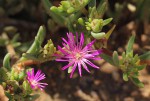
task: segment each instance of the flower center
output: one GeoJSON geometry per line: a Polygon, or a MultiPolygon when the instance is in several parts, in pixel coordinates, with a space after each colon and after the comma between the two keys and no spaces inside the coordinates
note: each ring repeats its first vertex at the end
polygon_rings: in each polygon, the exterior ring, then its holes
{"type": "Polygon", "coordinates": [[[37,85],[37,81],[34,80],[30,83],[35,86],[37,85]]]}
{"type": "Polygon", "coordinates": [[[80,57],[82,57],[80,53],[76,53],[75,58],[78,60],[82,58],[80,57]]]}

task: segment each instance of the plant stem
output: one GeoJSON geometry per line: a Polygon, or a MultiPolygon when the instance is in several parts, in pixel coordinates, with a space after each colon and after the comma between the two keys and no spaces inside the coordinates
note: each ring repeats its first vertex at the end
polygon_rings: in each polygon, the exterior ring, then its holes
{"type": "Polygon", "coordinates": [[[42,64],[41,63],[40,61],[29,60],[25,60],[27,61],[23,61],[16,64],[16,66],[21,67],[19,68],[32,65],[36,64],[34,65],[38,64],[42,64]]]}

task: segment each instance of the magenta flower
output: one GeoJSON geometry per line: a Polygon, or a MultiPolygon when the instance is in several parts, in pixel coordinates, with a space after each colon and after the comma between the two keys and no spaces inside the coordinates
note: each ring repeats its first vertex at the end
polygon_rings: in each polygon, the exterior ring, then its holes
{"type": "Polygon", "coordinates": [[[39,69],[35,75],[34,73],[34,69],[31,70],[33,71],[27,71],[27,79],[31,86],[31,88],[36,89],[36,88],[40,88],[42,91],[44,87],[45,88],[46,85],[49,85],[46,83],[42,83],[38,81],[40,81],[44,79],[45,79],[45,74],[40,72],[42,71],[40,70],[39,69]]]}
{"type": "Polygon", "coordinates": [[[71,74],[70,73],[70,78],[72,78],[74,72],[77,67],[78,67],[79,75],[82,76],[82,72],[81,68],[83,67],[87,72],[90,72],[86,64],[87,64],[94,68],[99,68],[99,67],[95,65],[90,61],[88,60],[90,59],[94,60],[98,60],[100,59],[99,55],[101,52],[101,50],[95,50],[92,48],[92,44],[93,45],[95,41],[90,42],[90,43],[85,46],[84,45],[84,37],[83,33],[81,33],[80,40],[78,38],[78,34],[76,34],[76,38],[75,39],[72,33],[67,33],[68,41],[63,38],[61,39],[65,42],[61,44],[63,44],[63,48],[62,49],[59,45],[58,47],[59,51],[63,54],[59,55],[55,55],[57,56],[56,61],[67,61],[69,62],[68,65],[65,66],[61,69],[63,70],[68,69],[66,68],[72,67],[71,74]]]}

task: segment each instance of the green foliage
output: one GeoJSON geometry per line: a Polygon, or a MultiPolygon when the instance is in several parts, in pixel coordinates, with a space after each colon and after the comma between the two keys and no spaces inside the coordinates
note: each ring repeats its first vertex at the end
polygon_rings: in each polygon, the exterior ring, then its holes
{"type": "Polygon", "coordinates": [[[41,48],[41,45],[44,39],[46,32],[44,26],[40,26],[40,27],[37,33],[37,36],[36,36],[34,41],[30,48],[28,49],[27,53],[37,54],[41,48]]]}
{"type": "Polygon", "coordinates": [[[89,8],[92,7],[96,6],[96,0],[91,0],[88,5],[89,8]]]}
{"type": "Polygon", "coordinates": [[[115,24],[107,33],[103,32],[97,33],[91,32],[91,35],[96,39],[104,39],[108,40],[110,36],[115,28],[115,24]]]}
{"type": "Polygon", "coordinates": [[[116,26],[115,25],[106,33],[105,37],[108,41],[109,38],[116,26]]]}
{"type": "Polygon", "coordinates": [[[146,64],[142,65],[140,63],[141,60],[139,59],[145,59],[148,57],[145,55],[149,55],[149,52],[148,52],[145,54],[139,57],[136,53],[136,55],[133,54],[133,49],[132,49],[134,42],[135,37],[133,34],[129,40],[128,44],[127,45],[126,53],[124,52],[122,53],[122,57],[120,60],[118,54],[115,50],[112,57],[105,54],[102,54],[101,57],[106,61],[113,65],[117,66],[118,68],[122,70],[123,74],[123,79],[124,81],[128,81],[129,79],[136,85],[140,87],[143,87],[144,86],[142,82],[138,79],[139,73],[139,71],[145,68],[146,66],[146,64]]]}
{"type": "Polygon", "coordinates": [[[101,0],[100,4],[98,5],[97,10],[99,17],[102,18],[106,10],[107,6],[107,0],[101,0]]]}
{"type": "Polygon", "coordinates": [[[134,36],[133,34],[129,40],[128,44],[127,45],[126,53],[128,53],[132,51],[133,49],[132,50],[135,38],[135,34],[134,36]]]}
{"type": "Polygon", "coordinates": [[[105,37],[105,33],[103,32],[97,33],[91,32],[91,35],[96,39],[101,39],[105,37]]]}
{"type": "Polygon", "coordinates": [[[42,0],[43,5],[45,9],[49,16],[51,16],[55,22],[56,22],[60,25],[64,25],[65,21],[65,17],[59,14],[60,13],[52,12],[50,9],[52,6],[51,2],[48,0],[42,0]]]}
{"type": "Polygon", "coordinates": [[[3,62],[3,67],[4,67],[10,71],[11,70],[10,59],[10,54],[9,53],[5,55],[3,62]]]}
{"type": "Polygon", "coordinates": [[[123,72],[123,78],[125,81],[129,81],[128,80],[129,77],[133,82],[135,84],[140,87],[144,87],[141,85],[143,85],[138,78],[139,74],[139,71],[145,68],[147,66],[145,65],[140,65],[140,59],[138,55],[133,56],[133,51],[131,51],[127,53],[124,52],[122,55],[122,59],[120,59],[120,63],[119,67],[123,72]]]}
{"type": "Polygon", "coordinates": [[[112,57],[106,54],[102,53],[101,55],[100,53],[101,58],[102,58],[109,63],[113,65],[114,65],[114,63],[112,57]]]}
{"type": "Polygon", "coordinates": [[[23,54],[23,57],[27,59],[33,60],[41,62],[52,60],[54,56],[55,51],[56,53],[56,48],[53,43],[51,39],[49,40],[48,40],[47,44],[42,48],[39,50],[38,54],[34,54],[28,53],[23,54]]]}
{"type": "Polygon", "coordinates": [[[86,6],[90,0],[67,0],[65,1],[61,1],[61,3],[59,7],[53,6],[50,8],[53,12],[58,13],[64,13],[71,14],[78,11],[86,6]]]}
{"type": "Polygon", "coordinates": [[[122,57],[122,59],[120,59],[120,63],[119,67],[123,72],[123,79],[126,81],[128,81],[128,78],[130,78],[134,84],[140,87],[144,87],[143,83],[138,79],[139,73],[139,71],[145,68],[147,66],[145,65],[140,65],[140,58],[136,53],[135,57],[133,54],[133,50],[132,48],[134,43],[135,37],[135,35],[133,35],[129,40],[127,46],[126,52],[127,53],[123,52],[122,57]]]}
{"type": "Polygon", "coordinates": [[[108,24],[112,21],[113,18],[109,18],[103,21],[103,26],[107,25],[108,24]]]}
{"type": "MultiPolygon", "coordinates": [[[[36,55],[39,54],[40,50],[41,50],[41,46],[45,36],[46,32],[44,26],[40,26],[40,27],[37,33],[37,36],[36,36],[34,41],[30,48],[28,49],[27,53],[30,54],[36,55]]],[[[21,61],[26,59],[27,58],[23,57],[19,60],[21,61]]]]}
{"type": "Polygon", "coordinates": [[[128,81],[128,74],[127,73],[123,73],[123,79],[124,81],[128,81]]]}
{"type": "Polygon", "coordinates": [[[8,79],[8,75],[7,74],[8,72],[6,68],[2,67],[0,69],[0,84],[8,79]]]}
{"type": "Polygon", "coordinates": [[[19,36],[19,35],[20,34],[16,33],[10,42],[14,48],[20,46],[21,44],[22,43],[18,42],[19,36]]]}
{"type": "MultiPolygon", "coordinates": [[[[46,11],[53,20],[62,27],[62,26],[66,26],[69,30],[71,32],[79,32],[78,27],[77,29],[79,23],[82,27],[81,31],[89,34],[100,42],[98,42],[94,44],[99,45],[98,48],[99,49],[103,48],[107,46],[107,42],[115,27],[114,25],[108,32],[101,32],[103,31],[103,27],[109,24],[112,20],[112,18],[102,19],[104,18],[102,18],[106,10],[107,6],[107,0],[99,0],[100,3],[97,7],[96,2],[96,0],[65,0],[61,1],[59,6],[57,7],[52,5],[51,1],[49,0],[42,0],[43,5],[46,11]],[[85,7],[88,3],[88,9],[85,7]],[[103,44],[102,46],[100,45],[103,44]]],[[[57,51],[51,39],[42,47],[42,43],[43,43],[46,32],[44,26],[40,26],[34,41],[33,42],[33,43],[26,53],[24,53],[20,59],[16,64],[14,62],[14,64],[11,69],[10,60],[10,54],[8,53],[4,58],[3,62],[3,66],[0,70],[0,84],[2,84],[4,88],[6,94],[10,100],[14,101],[16,100],[21,101],[26,99],[27,101],[34,100],[38,97],[39,97],[39,95],[35,95],[31,96],[32,91],[31,87],[29,83],[26,79],[26,70],[22,68],[18,67],[17,63],[20,62],[22,62],[26,60],[33,60],[37,62],[42,63],[46,61],[54,60],[54,55],[57,51]]],[[[139,71],[145,68],[147,64],[141,65],[140,62],[142,60],[149,60],[150,58],[150,52],[148,52],[140,56],[134,54],[132,49],[134,43],[135,37],[133,34],[129,40],[128,44],[127,45],[126,52],[121,53],[123,54],[121,59],[116,51],[113,52],[113,56],[110,56],[104,53],[100,55],[103,59],[113,65],[117,66],[123,73],[123,80],[126,81],[130,80],[136,85],[140,87],[144,86],[142,82],[138,79],[139,73],[139,71]]],[[[14,48],[20,46],[20,45],[19,41],[18,43],[19,35],[17,32],[16,34],[17,29],[15,27],[11,26],[7,26],[4,30],[4,35],[10,34],[11,33],[15,33],[11,41],[9,38],[3,38],[3,36],[0,36],[0,46],[4,46],[8,44],[11,44],[14,48]]],[[[14,0],[8,0],[6,1],[6,5],[10,6],[7,13],[8,15],[12,15],[16,14],[25,8],[25,4],[28,6],[25,1],[21,2],[14,0]],[[15,7],[11,7],[12,4],[15,4],[15,7]]],[[[139,16],[139,18],[143,18],[145,16],[145,12],[143,12],[148,6],[148,0],[141,1],[137,3],[140,3],[137,9],[141,9],[140,12],[135,12],[137,13],[135,14],[139,16]]],[[[123,9],[126,5],[125,3],[122,5],[118,3],[116,3],[114,9],[115,9],[113,14],[115,18],[119,19],[118,15],[123,9]]],[[[0,7],[0,13],[5,13],[4,9],[5,7],[4,3],[0,4],[3,7],[0,7]]],[[[68,67],[68,73],[72,72],[72,67],[68,67]]]]}
{"type": "Polygon", "coordinates": [[[39,55],[27,53],[25,53],[21,55],[23,56],[21,57],[31,60],[39,61],[39,56],[38,58],[39,55]]]}
{"type": "Polygon", "coordinates": [[[25,71],[24,69],[21,69],[18,67],[14,68],[12,68],[11,72],[9,76],[10,76],[10,80],[14,80],[19,81],[23,80],[25,77],[26,76],[25,71]]]}
{"type": "Polygon", "coordinates": [[[26,97],[26,96],[31,94],[32,92],[32,88],[31,88],[29,83],[27,82],[29,81],[24,81],[22,86],[23,88],[23,96],[26,97]]]}
{"type": "Polygon", "coordinates": [[[41,51],[42,51],[42,54],[43,58],[48,59],[49,59],[53,56],[56,51],[56,47],[54,47],[54,45],[51,39],[50,40],[49,39],[47,43],[41,51]]]}
{"type": "Polygon", "coordinates": [[[5,91],[6,96],[12,101],[14,100],[15,101],[17,100],[18,101],[27,99],[28,97],[30,98],[33,96],[29,96],[32,92],[32,90],[29,83],[28,82],[25,77],[26,76],[25,71],[26,70],[21,70],[18,68],[13,68],[11,72],[10,73],[4,68],[0,68],[0,73],[1,75],[0,82],[2,85],[5,91]]]}
{"type": "Polygon", "coordinates": [[[115,50],[114,52],[113,55],[113,61],[116,66],[119,66],[119,59],[118,54],[115,50]]]}
{"type": "Polygon", "coordinates": [[[137,78],[132,77],[131,79],[133,82],[133,83],[139,87],[144,87],[144,84],[137,78]]]}
{"type": "Polygon", "coordinates": [[[150,60],[150,51],[149,51],[145,53],[144,54],[139,56],[141,60],[150,60]]]}
{"type": "Polygon", "coordinates": [[[96,9],[96,6],[93,6],[89,7],[89,18],[95,19],[99,19],[102,18],[106,10],[107,4],[107,0],[102,0],[98,7],[96,9]]]}

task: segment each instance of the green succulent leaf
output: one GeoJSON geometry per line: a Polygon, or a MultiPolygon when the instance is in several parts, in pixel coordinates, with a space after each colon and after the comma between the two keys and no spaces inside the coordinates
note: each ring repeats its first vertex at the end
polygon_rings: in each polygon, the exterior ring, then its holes
{"type": "Polygon", "coordinates": [[[146,66],[147,65],[139,65],[141,66],[137,66],[135,67],[139,70],[143,70],[146,66]]]}
{"type": "Polygon", "coordinates": [[[24,96],[28,95],[32,93],[32,90],[29,83],[27,82],[29,81],[24,81],[22,86],[23,88],[24,96]]]}
{"type": "Polygon", "coordinates": [[[105,34],[106,39],[110,39],[109,38],[116,26],[114,25],[106,34],[106,36],[105,34]]]}
{"type": "Polygon", "coordinates": [[[116,66],[119,66],[119,60],[117,51],[114,51],[113,56],[113,61],[116,66]]]}
{"type": "Polygon", "coordinates": [[[131,79],[133,83],[139,87],[144,87],[144,84],[137,78],[132,77],[131,79]]]}
{"type": "Polygon", "coordinates": [[[7,53],[4,58],[3,63],[3,68],[4,66],[7,70],[11,70],[10,59],[10,53],[7,53]]]}
{"type": "Polygon", "coordinates": [[[39,31],[38,29],[37,36],[36,35],[35,39],[33,43],[27,52],[27,53],[31,53],[35,54],[35,53],[39,52],[40,48],[41,50],[41,45],[44,40],[44,39],[46,32],[44,26],[40,26],[39,31]]]}
{"type": "Polygon", "coordinates": [[[96,0],[90,0],[89,4],[88,2],[88,7],[92,7],[96,6],[96,0]]]}
{"type": "Polygon", "coordinates": [[[149,51],[145,53],[144,54],[139,56],[141,60],[150,60],[150,51],[149,51]]]}
{"type": "Polygon", "coordinates": [[[99,5],[97,9],[98,12],[100,16],[100,18],[102,18],[106,10],[107,4],[107,0],[102,0],[102,1],[99,5]]]}
{"type": "Polygon", "coordinates": [[[19,81],[24,79],[26,75],[25,72],[26,71],[23,71],[19,73],[19,78],[18,76],[19,81]]]}
{"type": "Polygon", "coordinates": [[[16,33],[12,39],[11,42],[12,43],[18,42],[17,41],[19,38],[19,33],[16,33]]]}
{"type": "Polygon", "coordinates": [[[128,74],[127,73],[123,73],[123,79],[124,81],[128,81],[128,74]]]}
{"type": "Polygon", "coordinates": [[[32,54],[28,53],[24,53],[22,56],[27,59],[29,59],[37,61],[39,60],[37,56],[37,55],[32,54]]]}
{"type": "MultiPolygon", "coordinates": [[[[40,26],[39,30],[38,31],[34,41],[30,48],[27,50],[27,54],[28,53],[36,55],[39,54],[39,53],[41,49],[41,45],[44,40],[45,34],[46,34],[46,30],[45,30],[44,26],[40,26]]],[[[24,60],[27,58],[23,57],[19,60],[24,60]]]]}
{"type": "Polygon", "coordinates": [[[103,32],[97,33],[91,32],[91,35],[96,39],[100,39],[105,37],[105,33],[103,32]]]}
{"type": "Polygon", "coordinates": [[[132,50],[135,38],[135,35],[132,35],[129,40],[127,46],[126,52],[127,54],[130,53],[133,49],[132,50]]]}
{"type": "Polygon", "coordinates": [[[50,10],[50,9],[53,5],[52,4],[49,0],[42,0],[43,5],[45,9],[49,16],[51,16],[54,20],[54,21],[60,25],[64,25],[65,19],[65,17],[61,15],[50,10]]]}
{"type": "Polygon", "coordinates": [[[112,65],[114,65],[114,63],[112,57],[107,55],[103,53],[99,55],[102,56],[100,57],[104,59],[104,60],[112,65]]]}
{"type": "Polygon", "coordinates": [[[105,20],[103,20],[103,26],[107,25],[108,24],[112,21],[113,18],[109,18],[105,20]]]}
{"type": "Polygon", "coordinates": [[[7,72],[8,72],[6,68],[2,67],[0,69],[0,83],[7,80],[8,79],[7,72]]]}

